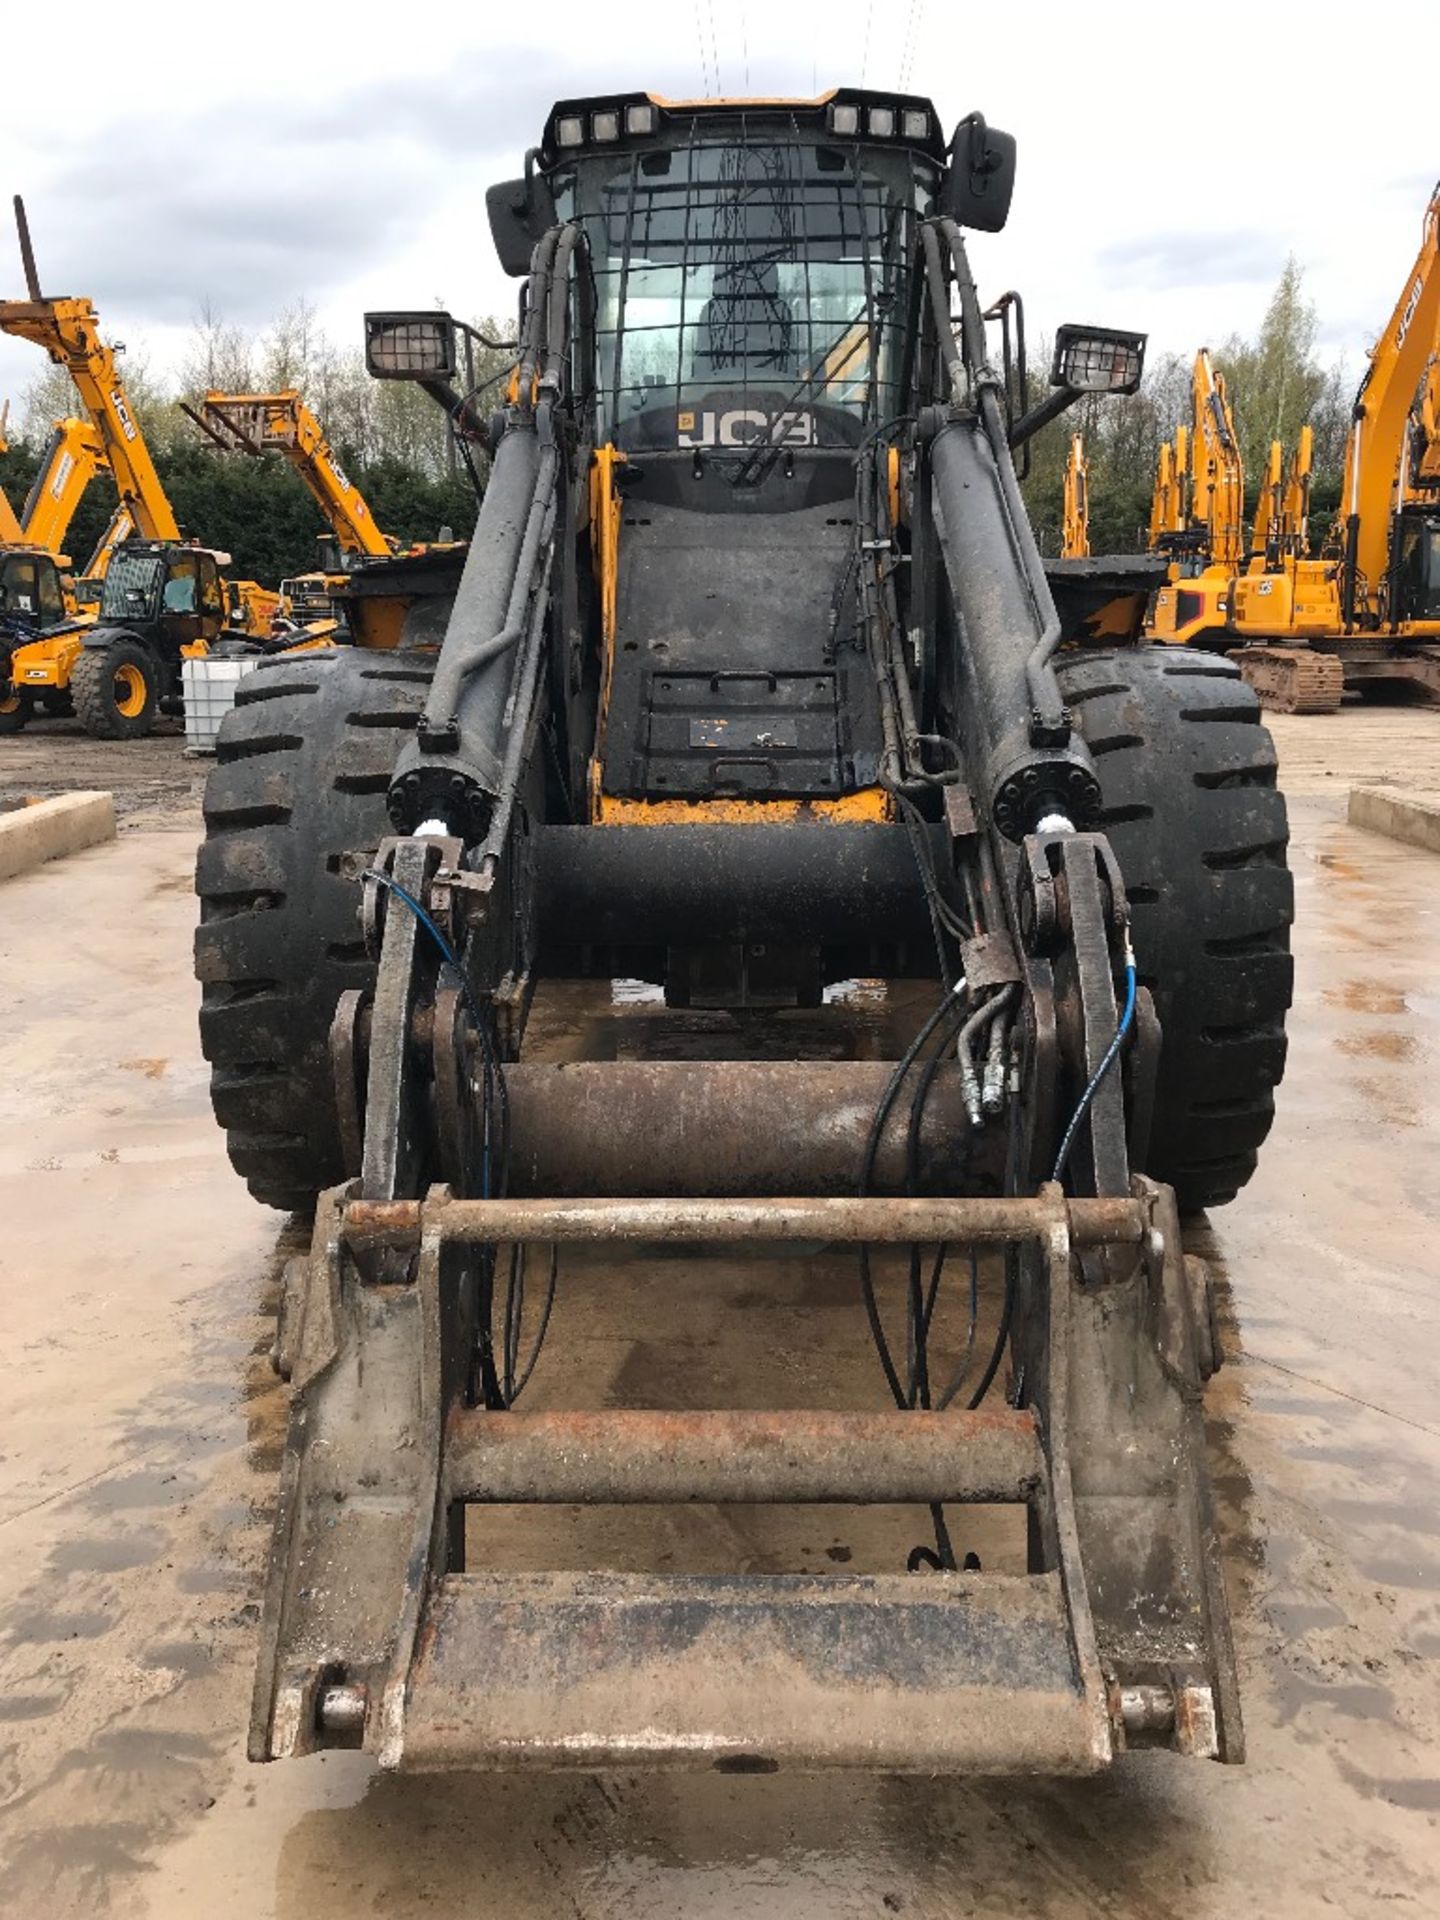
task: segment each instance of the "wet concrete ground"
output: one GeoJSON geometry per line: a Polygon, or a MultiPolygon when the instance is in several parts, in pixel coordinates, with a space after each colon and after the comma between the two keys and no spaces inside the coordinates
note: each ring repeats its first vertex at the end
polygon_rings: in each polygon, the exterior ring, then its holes
{"type": "MultiPolygon", "coordinates": [[[[1435,1078],[1440,1046],[1440,863],[1343,824],[1344,772],[1397,779],[1440,746],[1440,717],[1399,713],[1280,723],[1281,750],[1295,771],[1298,993],[1280,1120],[1255,1184],[1196,1240],[1225,1270],[1229,1364],[1211,1388],[1212,1434],[1242,1665],[1251,1763],[1241,1770],[1135,1755],[1102,1780],[1060,1784],[736,1777],[390,1780],[351,1754],[256,1770],[242,1758],[255,1614],[284,1401],[264,1358],[284,1223],[253,1205],[230,1174],[208,1112],[189,972],[191,834],[143,830],[0,890],[0,955],[8,1008],[0,1033],[0,1257],[9,1362],[0,1391],[0,1915],[330,1920],[343,1915],[816,1916],[1377,1914],[1440,1912],[1440,1250],[1435,1078]]],[[[643,1274],[569,1263],[534,1404],[587,1392],[654,1405],[879,1398],[848,1269],[818,1249],[791,1264],[725,1261],[649,1263],[643,1274]]],[[[841,1512],[778,1527],[702,1513],[650,1539],[655,1554],[744,1565],[857,1563],[919,1535],[863,1533],[841,1512]]],[[[557,1005],[547,1043],[590,1050],[598,1009],[557,1005]]]]}

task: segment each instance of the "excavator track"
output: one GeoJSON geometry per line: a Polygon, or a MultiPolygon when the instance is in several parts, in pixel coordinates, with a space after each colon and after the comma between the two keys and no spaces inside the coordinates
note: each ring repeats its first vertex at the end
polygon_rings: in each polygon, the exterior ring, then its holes
{"type": "Polygon", "coordinates": [[[1237,651],[1231,656],[1240,666],[1244,681],[1255,691],[1264,711],[1303,714],[1326,714],[1339,710],[1344,692],[1344,670],[1338,655],[1292,647],[1253,647],[1237,651]]]}

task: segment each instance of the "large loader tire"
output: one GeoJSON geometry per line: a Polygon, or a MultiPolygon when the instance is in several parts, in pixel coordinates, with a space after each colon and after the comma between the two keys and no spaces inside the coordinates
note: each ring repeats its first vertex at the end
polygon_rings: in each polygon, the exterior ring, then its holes
{"type": "Polygon", "coordinates": [[[1292,997],[1293,964],[1288,950],[1294,890],[1286,862],[1288,831],[1284,799],[1276,784],[1276,756],[1254,694],[1229,660],[1194,650],[1153,647],[1071,657],[1058,666],[1062,691],[1096,764],[1102,790],[1102,822],[1119,862],[1130,903],[1139,978],[1153,993],[1164,1036],[1147,1173],[1174,1186],[1182,1210],[1217,1206],[1233,1198],[1254,1172],[1258,1149],[1270,1128],[1286,1051],[1284,1018],[1292,997]]]}
{"type": "Polygon", "coordinates": [[[328,1042],[331,1020],[342,991],[373,985],[376,968],[365,952],[359,922],[361,887],[338,871],[342,855],[373,852],[389,829],[385,799],[396,755],[414,727],[433,668],[430,659],[346,649],[267,662],[240,682],[234,708],[222,723],[204,801],[206,833],[196,864],[202,919],[196,935],[196,973],[202,983],[201,1042],[211,1069],[212,1103],[234,1165],[258,1200],[285,1211],[306,1210],[320,1191],[344,1178],[328,1042]]]}
{"type": "Polygon", "coordinates": [[[161,666],[152,651],[139,641],[121,638],[104,647],[88,647],[79,654],[70,675],[70,689],[75,712],[86,732],[97,738],[116,740],[146,736],[154,729],[161,689],[161,666]]]}

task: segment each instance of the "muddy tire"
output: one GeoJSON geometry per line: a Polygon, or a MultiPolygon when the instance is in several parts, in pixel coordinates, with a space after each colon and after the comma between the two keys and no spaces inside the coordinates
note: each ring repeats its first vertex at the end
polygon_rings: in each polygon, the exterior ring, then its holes
{"type": "Polygon", "coordinates": [[[201,1042],[211,1069],[212,1104],[234,1166],[259,1201],[288,1212],[310,1208],[318,1192],[356,1171],[343,1165],[328,1048],[329,1028],[341,992],[374,985],[375,965],[365,954],[359,921],[360,886],[337,871],[343,855],[373,852],[387,831],[386,794],[395,758],[414,728],[432,672],[429,660],[344,649],[265,663],[240,682],[234,708],[222,723],[204,801],[205,833],[196,864],[202,919],[196,935],[196,973],[202,984],[201,1042]]]}
{"type": "Polygon", "coordinates": [[[1096,764],[1104,796],[1101,822],[1117,855],[1130,901],[1139,978],[1153,993],[1164,1035],[1147,1173],[1174,1185],[1182,1210],[1218,1206],[1232,1198],[1254,1173],[1258,1149],[1270,1129],[1286,1051],[1284,1019],[1292,998],[1293,964],[1288,950],[1294,891],[1286,860],[1288,831],[1284,799],[1276,784],[1276,756],[1254,694],[1229,660],[1194,650],[1154,647],[1075,657],[1060,664],[1062,691],[1096,764]]]}
{"type": "Polygon", "coordinates": [[[97,738],[114,740],[145,737],[153,730],[159,707],[161,672],[156,656],[138,640],[119,639],[104,647],[84,648],[74,663],[69,686],[75,713],[87,733],[97,738]]]}

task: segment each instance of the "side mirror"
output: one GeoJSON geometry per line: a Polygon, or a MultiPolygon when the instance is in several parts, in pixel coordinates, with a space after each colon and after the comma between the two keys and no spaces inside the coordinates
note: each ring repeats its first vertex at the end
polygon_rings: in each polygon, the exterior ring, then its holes
{"type": "Polygon", "coordinates": [[[367,371],[378,379],[414,379],[448,381],[454,377],[457,365],[454,321],[447,312],[371,312],[365,315],[365,351],[367,371]]]}
{"type": "Polygon", "coordinates": [[[1065,324],[1057,329],[1051,384],[1074,393],[1108,393],[1120,395],[1135,393],[1141,383],[1147,335],[1119,330],[1065,324]]]}
{"type": "Polygon", "coordinates": [[[527,176],[490,187],[485,195],[492,238],[503,270],[512,278],[528,274],[535,243],[557,222],[554,201],[547,182],[527,167],[527,176]]]}
{"type": "Polygon", "coordinates": [[[1016,166],[1016,141],[1014,135],[988,127],[982,115],[974,112],[959,123],[951,144],[950,165],[940,190],[940,211],[961,226],[996,233],[1005,227],[1013,192],[1016,166]]]}

